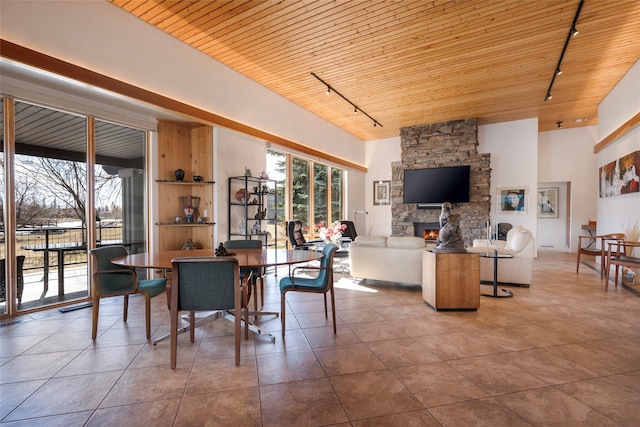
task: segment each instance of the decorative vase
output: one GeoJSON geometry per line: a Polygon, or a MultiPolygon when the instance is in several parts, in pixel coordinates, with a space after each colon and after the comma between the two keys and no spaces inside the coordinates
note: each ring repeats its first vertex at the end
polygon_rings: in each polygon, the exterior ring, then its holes
{"type": "Polygon", "coordinates": [[[238,202],[242,203],[245,201],[246,193],[245,189],[244,188],[240,188],[235,194],[235,197],[238,202]]]}
{"type": "Polygon", "coordinates": [[[182,181],[184,179],[185,173],[182,169],[179,169],[175,170],[175,176],[178,181],[182,181]]]}

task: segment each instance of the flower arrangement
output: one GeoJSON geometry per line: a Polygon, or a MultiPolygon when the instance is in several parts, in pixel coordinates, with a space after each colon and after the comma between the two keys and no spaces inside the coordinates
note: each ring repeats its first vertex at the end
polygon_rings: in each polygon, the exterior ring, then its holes
{"type": "Polygon", "coordinates": [[[321,221],[317,226],[320,238],[324,240],[328,243],[332,243],[337,244],[339,240],[342,236],[342,232],[347,228],[345,224],[344,226],[340,221],[336,221],[326,227],[324,226],[324,222],[321,221]]]}

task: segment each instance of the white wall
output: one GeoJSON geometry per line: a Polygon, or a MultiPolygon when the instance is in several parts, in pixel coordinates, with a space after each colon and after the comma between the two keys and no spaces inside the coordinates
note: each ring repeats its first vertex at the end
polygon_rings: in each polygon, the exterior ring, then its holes
{"type": "Polygon", "coordinates": [[[387,236],[391,235],[392,225],[391,206],[387,205],[373,206],[373,182],[380,180],[392,180],[391,162],[400,161],[401,157],[401,141],[400,136],[396,137],[378,140],[367,141],[366,146],[366,160],[367,172],[365,185],[363,186],[366,197],[366,210],[369,215],[358,215],[359,226],[363,221],[366,216],[366,234],[375,235],[383,235],[387,236]]]}
{"type": "MultiPolygon", "coordinates": [[[[640,61],[638,61],[627,73],[600,104],[598,111],[598,134],[600,141],[631,118],[640,112],[640,61]]],[[[624,232],[625,226],[634,221],[640,221],[640,192],[604,198],[597,198],[597,234],[624,232]]],[[[640,150],[640,126],[637,127],[598,153],[597,158],[597,164],[598,168],[632,152],[640,150]]],[[[598,170],[594,169],[593,173],[597,178],[598,170]]]]}
{"type": "Polygon", "coordinates": [[[567,243],[567,217],[569,213],[570,202],[567,201],[569,183],[565,182],[540,182],[538,185],[538,191],[548,189],[556,189],[558,196],[558,204],[555,210],[557,217],[539,217],[537,220],[538,227],[537,244],[538,248],[545,248],[546,250],[563,251],[569,251],[570,247],[567,243]]]}
{"type": "Polygon", "coordinates": [[[535,118],[488,125],[478,126],[478,153],[491,153],[491,208],[490,215],[492,223],[508,222],[515,226],[520,225],[531,231],[537,237],[536,191],[538,180],[538,120],[535,118]],[[526,212],[503,213],[497,214],[497,188],[524,188],[528,190],[528,196],[526,202],[528,207],[526,212]]]}
{"type": "MultiPolygon", "coordinates": [[[[312,147],[358,164],[364,164],[364,145],[361,140],[274,93],[262,86],[104,0],[94,1],[4,1],[0,2],[0,37],[20,45],[125,82],[129,83],[308,146],[312,147]]],[[[319,99],[324,96],[323,89],[319,88],[319,99]]],[[[314,79],[309,75],[300,78],[314,79]]]]}
{"type": "MultiPolygon", "coordinates": [[[[597,157],[593,152],[593,147],[596,143],[597,126],[587,126],[578,128],[549,131],[539,133],[538,158],[538,178],[540,183],[565,182],[571,182],[571,213],[570,236],[570,251],[574,253],[577,249],[577,236],[589,234],[580,227],[597,216],[597,200],[598,194],[596,166],[597,157]]],[[[538,236],[538,246],[547,245],[558,246],[559,239],[553,235],[558,233],[558,223],[545,219],[539,221],[538,236]],[[552,226],[546,227],[547,222],[552,226]]],[[[564,227],[561,232],[563,242],[565,232],[564,227]]],[[[559,218],[563,224],[566,218],[559,218]]]]}

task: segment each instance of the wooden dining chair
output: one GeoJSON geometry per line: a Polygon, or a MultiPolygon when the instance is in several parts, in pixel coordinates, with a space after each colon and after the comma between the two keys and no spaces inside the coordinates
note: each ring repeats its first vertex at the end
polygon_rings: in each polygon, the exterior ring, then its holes
{"type": "Polygon", "coordinates": [[[240,366],[241,314],[244,314],[245,337],[248,338],[247,286],[246,281],[250,280],[251,274],[246,275],[244,285],[240,278],[240,271],[237,259],[232,257],[180,257],[172,260],[173,279],[170,308],[171,328],[171,347],[170,356],[172,369],[176,368],[177,350],[178,320],[179,311],[189,311],[190,341],[194,342],[194,332],[195,324],[194,313],[198,311],[228,311],[233,310],[235,331],[235,365],[240,366]]]}
{"type": "Polygon", "coordinates": [[[128,296],[134,294],[142,294],[145,299],[146,333],[146,338],[150,340],[150,298],[159,294],[166,290],[167,278],[162,278],[146,280],[139,280],[135,269],[113,264],[112,259],[129,255],[125,246],[115,245],[97,248],[90,251],[92,262],[92,279],[91,283],[92,289],[92,339],[96,340],[98,323],[100,299],[109,297],[124,296],[124,308],[123,321],[127,322],[128,302],[128,296]]]}
{"type": "Polygon", "coordinates": [[[640,242],[625,241],[621,241],[609,242],[606,254],[607,264],[606,263],[605,286],[605,290],[608,290],[610,270],[611,266],[615,266],[614,286],[618,285],[619,268],[622,267],[640,269],[640,242]]]}
{"type": "Polygon", "coordinates": [[[279,283],[281,294],[281,312],[282,336],[285,337],[285,322],[286,294],[289,292],[300,292],[323,293],[324,297],[325,317],[327,318],[328,314],[327,307],[327,292],[331,292],[331,304],[334,335],[336,331],[335,302],[333,282],[333,259],[338,247],[334,244],[326,244],[322,249],[323,256],[320,261],[320,266],[307,266],[294,268],[290,276],[283,277],[279,283]],[[296,276],[297,272],[309,271],[310,270],[317,270],[318,272],[316,276],[312,278],[305,276],[296,276]]]}
{"type": "Polygon", "coordinates": [[[605,276],[607,243],[613,241],[617,241],[624,240],[626,234],[622,233],[611,233],[611,234],[588,236],[578,236],[579,240],[578,244],[577,257],[576,273],[579,272],[580,261],[581,255],[587,255],[596,257],[600,256],[600,273],[601,279],[605,276]],[[584,243],[583,239],[592,240],[587,244],[584,243]]]}

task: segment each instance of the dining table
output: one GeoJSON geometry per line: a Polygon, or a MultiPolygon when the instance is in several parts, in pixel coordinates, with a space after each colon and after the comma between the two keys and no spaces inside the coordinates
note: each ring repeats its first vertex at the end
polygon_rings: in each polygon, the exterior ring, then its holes
{"type": "MultiPolygon", "coordinates": [[[[323,257],[322,252],[303,250],[243,248],[234,248],[228,254],[238,260],[239,267],[258,268],[276,267],[311,262],[323,257]]],[[[141,268],[161,270],[165,272],[172,270],[172,260],[181,257],[210,257],[215,256],[214,249],[195,249],[189,250],[156,251],[132,254],[122,257],[114,258],[111,263],[132,268],[141,268]]],[[[199,320],[196,327],[221,317],[228,317],[228,313],[217,312],[199,320]]],[[[275,343],[275,336],[253,324],[249,324],[250,330],[264,336],[268,336],[275,343]]],[[[170,335],[166,335],[153,340],[153,345],[167,339],[170,335]]],[[[178,332],[186,332],[189,327],[183,327],[178,332]]]]}

